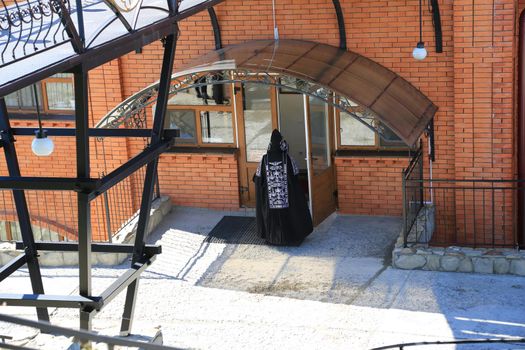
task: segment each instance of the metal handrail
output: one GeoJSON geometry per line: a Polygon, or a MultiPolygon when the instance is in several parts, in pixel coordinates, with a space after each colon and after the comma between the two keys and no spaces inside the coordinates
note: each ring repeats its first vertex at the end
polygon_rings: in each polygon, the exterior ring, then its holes
{"type": "Polygon", "coordinates": [[[369,350],[377,350],[398,349],[402,350],[407,347],[419,346],[440,345],[465,344],[478,344],[501,343],[525,343],[525,338],[502,338],[498,339],[467,339],[447,341],[421,342],[403,343],[384,346],[373,348],[369,350]]]}
{"type": "MultiPolygon", "coordinates": [[[[102,343],[115,346],[121,346],[137,348],[148,350],[180,350],[180,348],[148,343],[140,342],[114,337],[101,335],[83,330],[75,330],[53,325],[47,322],[29,320],[13,316],[2,314],[0,314],[0,321],[13,324],[39,329],[41,332],[69,337],[73,337],[84,342],[89,342],[102,343]]],[[[9,344],[1,343],[0,348],[23,349],[31,349],[31,348],[9,344]]]]}
{"type": "Polygon", "coordinates": [[[423,201],[424,203],[422,185],[417,187],[413,186],[406,186],[409,182],[419,180],[423,178],[423,145],[421,141],[419,147],[411,159],[407,168],[402,171],[402,205],[403,227],[403,233],[404,247],[407,247],[407,242],[408,236],[417,220],[418,215],[423,207],[423,201]],[[414,199],[417,199],[417,208],[410,204],[414,202],[414,199]],[[414,176],[418,176],[418,178],[414,178],[414,176]],[[411,190],[409,194],[407,190],[411,190]]]}
{"type": "Polygon", "coordinates": [[[521,227],[518,223],[517,203],[519,195],[525,191],[523,184],[525,179],[454,179],[411,177],[402,181],[403,193],[404,225],[404,245],[422,243],[443,246],[457,245],[473,247],[510,248],[520,248],[521,227]],[[414,214],[417,210],[415,203],[421,198],[429,204],[426,215],[414,214]],[[419,231],[425,234],[425,241],[418,241],[419,231]],[[418,221],[421,225],[415,226],[418,221]]]}

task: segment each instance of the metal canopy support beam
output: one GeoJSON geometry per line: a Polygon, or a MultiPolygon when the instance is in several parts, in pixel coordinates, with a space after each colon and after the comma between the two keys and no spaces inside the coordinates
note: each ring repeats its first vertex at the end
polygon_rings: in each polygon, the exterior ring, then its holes
{"type": "Polygon", "coordinates": [[[84,50],[84,44],[83,40],[77,31],[64,2],[60,1],[57,3],[60,8],[60,14],[59,16],[62,23],[68,36],[71,40],[71,43],[75,52],[81,54],[84,50]]]}
{"type": "Polygon", "coordinates": [[[136,171],[153,160],[158,158],[160,154],[164,152],[173,145],[173,139],[166,140],[163,140],[155,144],[151,144],[146,150],[122,165],[101,179],[101,183],[96,192],[96,193],[90,196],[90,200],[94,199],[97,196],[105,192],[118,183],[129,176],[136,171]]]}
{"type": "Polygon", "coordinates": [[[139,278],[141,273],[155,260],[155,256],[151,258],[142,260],[133,264],[132,264],[131,268],[122,275],[114,282],[102,293],[101,297],[104,303],[108,303],[114,299],[120,292],[133,283],[139,278]]]}
{"type": "Polygon", "coordinates": [[[348,49],[347,48],[346,39],[346,30],[343,13],[340,2],[339,0],[332,0],[335,10],[337,18],[339,32],[340,42],[339,47],[344,50],[348,49]]]}
{"type": "MultiPolygon", "coordinates": [[[[13,190],[13,195],[21,232],[24,245],[25,252],[32,288],[34,294],[44,294],[44,289],[34,239],[29,212],[24,191],[20,190],[13,190]]],[[[0,100],[0,136],[3,147],[9,175],[15,177],[20,177],[21,175],[13,137],[11,131],[9,119],[5,101],[2,97],[0,100]]],[[[39,307],[37,310],[38,319],[44,321],[49,321],[49,314],[46,308],[39,307]]]]}
{"type": "MultiPolygon", "coordinates": [[[[150,137],[152,130],[150,129],[112,129],[92,128],[88,130],[89,137],[150,137]]],[[[75,129],[71,128],[50,128],[45,130],[48,136],[68,136],[73,137],[76,133],[75,129]]],[[[35,136],[35,128],[12,128],[13,135],[24,136],[35,136]]],[[[176,129],[172,129],[170,130],[165,130],[163,136],[167,138],[174,137],[178,137],[180,134],[180,130],[176,129]]]]}
{"type": "MultiPolygon", "coordinates": [[[[78,66],[74,73],[75,101],[76,139],[76,148],[77,178],[89,178],[90,174],[88,120],[88,73],[84,66],[78,66]]],[[[78,203],[78,235],[79,257],[79,294],[86,298],[91,296],[91,239],[90,210],[89,193],[83,192],[77,193],[78,203]]],[[[80,309],[80,328],[90,331],[92,314],[88,310],[80,309]]]]}
{"type": "Polygon", "coordinates": [[[111,10],[114,14],[124,26],[128,32],[132,32],[133,30],[132,26],[129,23],[119,10],[116,8],[112,2],[107,0],[103,0],[103,1],[111,10]]]}
{"type": "MultiPolygon", "coordinates": [[[[14,258],[7,264],[3,266],[0,270],[0,282],[4,280],[21,267],[26,264],[27,260],[25,253],[20,255],[14,258]]],[[[23,249],[23,244],[24,243],[20,242],[20,248],[23,249]]]]}
{"type": "Polygon", "coordinates": [[[218,19],[215,11],[213,7],[211,7],[207,9],[210,17],[210,21],[211,21],[214,34],[215,45],[215,49],[218,50],[222,49],[222,41],[220,28],[218,19]]]}
{"type": "Polygon", "coordinates": [[[436,52],[438,53],[442,53],[443,51],[443,44],[442,33],[441,18],[440,13],[439,4],[438,0],[430,0],[430,2],[432,10],[432,18],[434,27],[435,35],[436,52]]]}
{"type": "Polygon", "coordinates": [[[29,190],[54,190],[75,191],[79,191],[81,190],[91,192],[97,188],[99,180],[93,179],[62,178],[44,177],[10,177],[0,176],[0,189],[29,190]]]}
{"type": "Polygon", "coordinates": [[[101,297],[93,298],[88,298],[80,296],[66,295],[55,295],[33,294],[0,294],[0,303],[4,303],[9,306],[29,306],[45,308],[49,307],[64,308],[82,308],[88,306],[94,309],[98,309],[102,306],[101,297]]]}
{"type": "MultiPolygon", "coordinates": [[[[133,253],[134,245],[128,244],[95,243],[93,243],[91,247],[92,253],[118,253],[129,254],[133,253]]],[[[70,242],[40,242],[35,244],[37,249],[43,251],[51,251],[74,252],[79,250],[79,246],[78,243],[70,242]]],[[[146,245],[144,249],[144,255],[149,258],[162,252],[161,246],[155,245],[146,245]]],[[[16,242],[16,250],[23,249],[23,245],[22,242],[16,242]]]]}
{"type": "MultiPolygon", "coordinates": [[[[178,27],[172,34],[166,37],[164,53],[159,85],[159,93],[154,118],[151,139],[151,145],[154,146],[162,142],[162,136],[168,100],[177,41],[178,33],[178,27]]],[[[153,194],[158,163],[158,157],[148,163],[145,177],[137,230],[132,261],[132,265],[142,260],[144,253],[144,239],[149,220],[149,215],[151,208],[151,199],[153,194]]],[[[121,327],[121,335],[125,336],[129,335],[131,330],[139,279],[137,278],[128,286],[124,310],[121,327]]]]}

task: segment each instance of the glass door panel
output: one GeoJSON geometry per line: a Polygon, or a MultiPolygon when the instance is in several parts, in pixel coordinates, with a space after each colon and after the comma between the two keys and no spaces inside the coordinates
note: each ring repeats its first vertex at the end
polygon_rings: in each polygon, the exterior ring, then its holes
{"type": "Polygon", "coordinates": [[[307,122],[308,148],[309,180],[311,200],[311,207],[314,226],[318,225],[332,213],[336,210],[335,185],[335,179],[332,159],[333,135],[333,108],[329,108],[326,103],[312,97],[305,96],[305,105],[307,106],[305,118],[307,122]]]}
{"type": "Polygon", "coordinates": [[[309,98],[309,102],[311,133],[311,143],[312,167],[314,175],[318,175],[331,166],[330,148],[328,110],[328,106],[324,101],[314,98],[309,98]]]}
{"type": "Polygon", "coordinates": [[[296,161],[300,170],[307,170],[306,155],[306,146],[305,123],[304,114],[305,112],[303,95],[286,91],[280,91],[279,96],[279,113],[280,131],[283,137],[289,143],[289,153],[296,161]]]}
{"type": "Polygon", "coordinates": [[[267,85],[249,83],[244,84],[244,116],[246,148],[246,162],[259,162],[264,154],[266,153],[272,130],[273,130],[271,96],[270,91],[271,87],[267,85]]]}

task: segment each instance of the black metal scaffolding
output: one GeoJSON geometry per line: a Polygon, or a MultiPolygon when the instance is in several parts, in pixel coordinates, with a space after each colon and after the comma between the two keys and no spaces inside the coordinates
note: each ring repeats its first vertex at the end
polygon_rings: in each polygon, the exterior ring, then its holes
{"type": "MultiPolygon", "coordinates": [[[[71,178],[33,177],[22,177],[15,146],[15,135],[34,135],[33,129],[21,128],[12,128],[4,98],[0,98],[0,146],[4,151],[9,175],[0,177],[0,188],[12,190],[21,230],[22,242],[17,242],[16,248],[25,252],[0,269],[0,283],[27,263],[33,294],[0,294],[0,303],[10,306],[25,306],[36,307],[39,321],[49,321],[48,307],[67,308],[78,308],[80,312],[80,329],[91,330],[93,316],[125,289],[127,290],[121,328],[121,335],[128,335],[131,330],[140,274],[155,260],[156,255],[161,253],[161,246],[146,245],[144,241],[153,197],[159,156],[171,147],[179,134],[178,130],[163,130],[178,34],[177,22],[182,16],[177,10],[178,2],[170,1],[170,17],[154,24],[147,28],[135,31],[126,36],[91,50],[79,49],[79,55],[73,59],[9,84],[0,88],[2,96],[16,88],[27,86],[48,75],[55,74],[60,67],[74,73],[75,99],[75,117],[76,125],[74,129],[49,129],[47,135],[62,137],[76,137],[76,176],[71,178]],[[89,70],[131,51],[137,50],[160,38],[164,39],[164,53],[160,78],[159,93],[152,129],[90,129],[88,122],[88,74],[89,70]],[[97,198],[144,166],[147,166],[139,214],[137,234],[133,245],[98,243],[93,243],[90,224],[90,203],[97,198]],[[78,243],[70,242],[43,243],[35,241],[31,226],[31,220],[24,190],[50,190],[73,191],[77,193],[78,233],[78,243]],[[142,152],[102,178],[90,178],[90,165],[89,138],[102,137],[150,137],[150,143],[142,152]],[[79,255],[79,295],[50,295],[45,293],[38,259],[38,251],[77,251],[79,255]],[[130,268],[104,291],[99,295],[92,295],[91,256],[92,252],[124,253],[133,254],[130,268]],[[73,61],[76,65],[71,67],[73,61]]],[[[184,17],[214,5],[220,1],[206,1],[185,13],[184,17]]],[[[69,31],[79,45],[85,43],[80,29],[77,34],[69,25],[69,31]]],[[[63,13],[68,16],[66,8],[62,8],[63,13]]]]}

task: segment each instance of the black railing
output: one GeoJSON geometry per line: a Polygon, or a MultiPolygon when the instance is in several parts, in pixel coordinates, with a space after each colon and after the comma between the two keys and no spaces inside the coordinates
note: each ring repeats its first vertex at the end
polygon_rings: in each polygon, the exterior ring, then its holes
{"type": "MultiPolygon", "coordinates": [[[[145,166],[124,180],[119,183],[97,198],[91,204],[91,222],[93,241],[112,241],[115,234],[137,217],[140,206],[140,196],[145,177],[145,166]]],[[[60,241],[76,241],[78,237],[77,222],[77,195],[71,192],[61,191],[47,191],[25,190],[35,240],[55,242],[60,241]]],[[[1,190],[0,195],[0,241],[21,241],[21,232],[11,190],[1,190]]],[[[160,193],[157,180],[153,200],[159,197],[160,193]]]]}
{"type": "MultiPolygon", "coordinates": [[[[51,242],[77,240],[76,219],[76,196],[71,193],[63,191],[33,191],[27,190],[25,193],[29,211],[31,215],[31,222],[35,240],[40,241],[51,241],[51,242]]],[[[14,204],[12,191],[6,190],[0,191],[0,241],[20,241],[22,238],[18,218],[14,204]]]]}
{"type": "MultiPolygon", "coordinates": [[[[92,216],[94,213],[99,220],[92,220],[92,225],[96,226],[97,232],[105,232],[108,241],[111,242],[114,235],[137,217],[140,209],[140,196],[144,183],[146,168],[142,167],[130,176],[110,189],[101,196],[97,197],[92,205],[92,216]]],[[[158,181],[156,181],[154,194],[152,200],[154,200],[160,197],[160,190],[158,185],[158,181]]]]}
{"type": "Polygon", "coordinates": [[[422,193],[422,197],[426,204],[420,212],[416,215],[412,225],[405,232],[405,245],[417,243],[427,243],[440,246],[453,245],[472,247],[497,247],[518,248],[518,231],[517,208],[518,194],[525,189],[523,180],[436,179],[411,179],[404,182],[403,186],[405,193],[422,193]]]}
{"type": "Polygon", "coordinates": [[[403,234],[405,245],[407,244],[409,234],[413,232],[414,225],[415,225],[419,214],[424,205],[424,201],[422,188],[418,188],[417,186],[407,186],[407,183],[411,183],[415,180],[419,180],[423,179],[423,150],[421,142],[420,147],[415,153],[410,162],[408,167],[403,171],[402,178],[403,224],[403,234]]]}
{"type": "Polygon", "coordinates": [[[80,0],[0,0],[0,68],[31,57],[39,53],[61,46],[61,53],[57,56],[62,57],[66,52],[68,57],[75,53],[80,54],[100,43],[99,39],[115,22],[119,22],[128,33],[133,33],[141,25],[139,19],[142,10],[154,11],[171,15],[178,15],[184,17],[194,12],[210,6],[183,0],[172,1],[166,0],[167,9],[162,6],[152,5],[145,1],[117,1],[103,0],[104,5],[95,10],[113,12],[113,17],[102,22],[98,28],[85,28],[84,17],[87,12],[84,8],[97,7],[97,1],[85,4],[80,0]],[[130,11],[135,11],[132,22],[123,14],[130,11]]]}
{"type": "Polygon", "coordinates": [[[12,0],[10,1],[0,0],[0,68],[8,65],[22,59],[28,58],[35,54],[67,43],[71,41],[64,19],[65,15],[68,20],[71,9],[69,0],[42,0],[38,1],[20,0],[12,0]]]}
{"type": "MultiPolygon", "coordinates": [[[[71,339],[71,348],[74,348],[73,343],[79,344],[81,349],[102,348],[112,349],[119,348],[128,348],[150,350],[178,350],[179,348],[157,344],[162,334],[157,334],[155,338],[151,339],[152,343],[127,339],[124,337],[113,337],[83,330],[78,330],[61,327],[53,325],[47,322],[35,321],[8,315],[0,314],[0,322],[11,325],[15,325],[19,327],[26,327],[40,331],[43,334],[52,334],[56,336],[63,336],[71,339]]],[[[0,348],[5,349],[25,349],[30,350],[35,348],[24,345],[11,344],[7,342],[0,343],[0,348]]],[[[10,341],[11,336],[4,336],[0,335],[0,337],[10,341]]]]}
{"type": "Polygon", "coordinates": [[[522,347],[525,342],[525,338],[503,338],[499,339],[466,339],[447,341],[423,342],[414,342],[410,343],[396,344],[374,348],[369,350],[380,350],[397,349],[402,350],[411,347],[429,346],[456,345],[468,345],[466,344],[485,346],[486,349],[487,344],[518,344],[522,347]]]}

